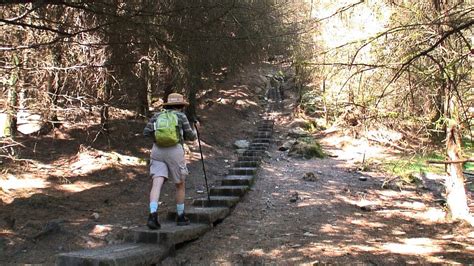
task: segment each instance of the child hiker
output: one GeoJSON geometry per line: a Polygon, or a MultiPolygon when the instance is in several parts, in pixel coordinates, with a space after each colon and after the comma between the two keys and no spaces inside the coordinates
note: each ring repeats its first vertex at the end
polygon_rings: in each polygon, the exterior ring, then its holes
{"type": "Polygon", "coordinates": [[[162,186],[165,181],[169,180],[175,184],[176,188],[176,207],[178,216],[176,221],[178,226],[188,225],[190,221],[185,215],[184,210],[185,188],[185,181],[186,177],[189,173],[186,164],[183,146],[184,141],[194,141],[197,137],[196,133],[192,128],[189,121],[183,111],[184,107],[189,104],[184,100],[183,94],[173,93],[168,96],[167,102],[162,105],[164,109],[154,115],[147,124],[144,130],[144,136],[153,138],[154,141],[150,156],[150,175],[152,179],[152,188],[150,192],[150,213],[148,218],[147,225],[150,229],[155,230],[160,228],[157,212],[159,207],[159,199],[162,186]]]}

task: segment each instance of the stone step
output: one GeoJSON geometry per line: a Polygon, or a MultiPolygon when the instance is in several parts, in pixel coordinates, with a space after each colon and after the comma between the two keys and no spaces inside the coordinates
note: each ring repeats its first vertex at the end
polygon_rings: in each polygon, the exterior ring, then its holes
{"type": "Polygon", "coordinates": [[[257,169],[256,167],[234,167],[229,169],[229,175],[253,175],[256,173],[257,169]]]}
{"type": "Polygon", "coordinates": [[[162,222],[160,220],[161,224],[161,228],[158,230],[151,230],[146,226],[129,229],[126,233],[124,240],[127,242],[139,243],[160,244],[170,246],[196,239],[211,229],[211,226],[208,224],[196,223],[192,223],[187,226],[177,226],[175,222],[168,221],[162,222]]]}
{"type": "Polygon", "coordinates": [[[267,132],[271,133],[273,132],[273,128],[263,127],[258,127],[257,130],[258,133],[262,133],[263,132],[267,133],[267,132]]]}
{"type": "Polygon", "coordinates": [[[168,256],[172,248],[161,245],[140,243],[123,243],[125,244],[114,245],[110,245],[99,248],[76,251],[68,253],[63,253],[58,255],[56,261],[56,265],[63,266],[96,265],[149,265],[158,263],[167,256],[168,256]]]}
{"type": "Polygon", "coordinates": [[[221,181],[222,186],[249,186],[253,185],[255,178],[254,176],[242,175],[229,175],[222,178],[221,181]]]}
{"type": "Polygon", "coordinates": [[[215,196],[238,196],[240,197],[244,195],[249,188],[249,186],[218,186],[210,189],[210,195],[215,196]]]}
{"type": "Polygon", "coordinates": [[[210,202],[207,197],[203,198],[194,199],[193,204],[193,206],[200,207],[232,207],[236,205],[239,201],[241,197],[235,196],[210,196],[210,202]]]}
{"type": "MultiPolygon", "coordinates": [[[[217,221],[224,219],[230,213],[230,209],[226,207],[196,207],[190,206],[185,208],[185,212],[186,216],[190,219],[191,223],[198,223],[211,224],[217,221]]],[[[177,213],[176,215],[176,210],[173,210],[168,213],[167,219],[171,221],[176,221],[177,213]]]]}
{"type": "Polygon", "coordinates": [[[258,161],[239,161],[234,163],[234,167],[240,168],[241,167],[258,167],[259,163],[258,161]]]}

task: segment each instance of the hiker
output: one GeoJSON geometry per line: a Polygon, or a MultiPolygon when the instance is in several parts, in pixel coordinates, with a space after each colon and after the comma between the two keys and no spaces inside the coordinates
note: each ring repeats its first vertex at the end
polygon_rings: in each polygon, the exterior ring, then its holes
{"type": "Polygon", "coordinates": [[[197,138],[197,134],[192,128],[189,121],[183,111],[184,107],[188,105],[182,94],[176,93],[171,93],[168,97],[167,102],[163,104],[163,110],[154,114],[147,124],[144,130],[144,136],[153,138],[154,141],[150,156],[150,175],[152,179],[152,188],[150,192],[150,213],[148,218],[147,225],[150,229],[155,230],[160,228],[160,224],[157,215],[160,192],[163,184],[167,179],[174,183],[176,187],[176,208],[178,216],[176,221],[178,226],[188,225],[190,221],[185,215],[184,210],[185,188],[185,181],[186,177],[189,173],[186,165],[184,149],[183,147],[184,141],[192,141],[197,138]]]}

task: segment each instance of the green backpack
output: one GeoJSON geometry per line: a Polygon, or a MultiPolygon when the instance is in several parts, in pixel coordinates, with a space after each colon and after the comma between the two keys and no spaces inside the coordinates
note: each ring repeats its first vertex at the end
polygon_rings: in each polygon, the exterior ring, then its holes
{"type": "Polygon", "coordinates": [[[171,111],[165,110],[158,117],[154,124],[154,130],[155,140],[156,144],[160,147],[170,147],[175,145],[180,142],[180,137],[178,131],[179,130],[178,125],[178,119],[177,114],[171,111]]]}

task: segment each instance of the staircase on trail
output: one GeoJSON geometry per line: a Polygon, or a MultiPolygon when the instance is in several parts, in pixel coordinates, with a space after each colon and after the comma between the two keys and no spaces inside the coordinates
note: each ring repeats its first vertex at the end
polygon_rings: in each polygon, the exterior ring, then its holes
{"type": "Polygon", "coordinates": [[[268,100],[265,114],[257,126],[257,130],[249,147],[237,160],[227,174],[220,181],[221,185],[210,188],[209,197],[195,199],[192,206],[186,207],[186,213],[192,224],[185,226],[177,226],[175,220],[176,212],[172,211],[167,214],[166,221],[162,221],[161,230],[150,230],[145,226],[127,229],[122,244],[110,245],[94,249],[89,249],[59,254],[56,259],[56,265],[148,265],[158,263],[175,252],[176,245],[199,238],[215,225],[227,217],[235,206],[255,182],[256,174],[262,158],[272,142],[272,136],[274,124],[271,113],[281,108],[281,96],[277,88],[270,88],[267,93],[268,100]]]}

